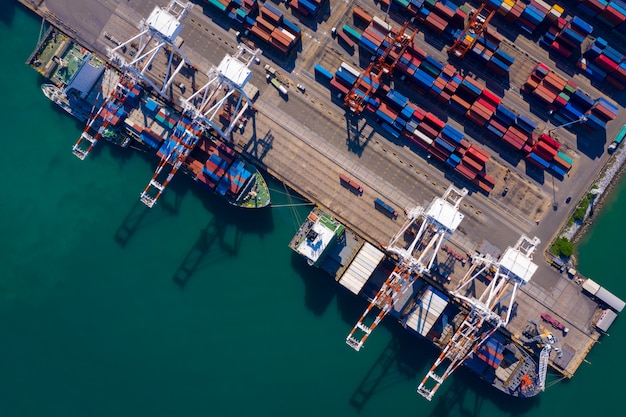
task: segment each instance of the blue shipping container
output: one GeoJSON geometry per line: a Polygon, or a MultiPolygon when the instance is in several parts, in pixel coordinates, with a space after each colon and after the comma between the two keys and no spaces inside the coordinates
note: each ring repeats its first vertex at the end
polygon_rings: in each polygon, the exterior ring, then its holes
{"type": "Polygon", "coordinates": [[[321,78],[326,80],[329,82],[332,78],[333,76],[331,72],[327,70],[319,64],[316,64],[314,67],[315,74],[320,76],[321,78]]]}

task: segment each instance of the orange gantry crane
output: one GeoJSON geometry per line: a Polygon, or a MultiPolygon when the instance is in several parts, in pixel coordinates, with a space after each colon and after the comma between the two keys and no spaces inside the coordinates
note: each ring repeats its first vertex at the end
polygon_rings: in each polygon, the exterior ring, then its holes
{"type": "Polygon", "coordinates": [[[486,30],[489,22],[497,10],[491,8],[488,4],[483,3],[477,10],[473,10],[470,12],[468,21],[463,30],[452,45],[448,50],[448,53],[453,55],[460,59],[462,59],[465,55],[474,45],[486,30]]]}
{"type": "Polygon", "coordinates": [[[390,75],[398,61],[410,45],[418,29],[413,30],[410,36],[406,34],[409,22],[405,22],[396,35],[392,32],[387,33],[385,40],[388,44],[384,51],[372,61],[368,67],[362,72],[344,99],[344,104],[353,114],[357,115],[361,113],[365,107],[366,103],[366,98],[375,93],[381,81],[383,75],[390,75]]]}

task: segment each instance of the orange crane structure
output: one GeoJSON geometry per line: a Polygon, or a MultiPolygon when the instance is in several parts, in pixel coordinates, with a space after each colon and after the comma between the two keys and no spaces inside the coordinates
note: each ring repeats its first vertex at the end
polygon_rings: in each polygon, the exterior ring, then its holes
{"type": "Polygon", "coordinates": [[[380,55],[374,57],[372,62],[368,66],[360,75],[350,90],[346,95],[344,101],[345,106],[354,114],[357,115],[363,111],[366,105],[366,98],[375,93],[381,81],[382,75],[390,75],[400,58],[409,46],[418,30],[414,29],[410,35],[406,34],[409,22],[405,22],[399,31],[395,34],[391,31],[387,33],[383,45],[386,41],[388,45],[380,55]]]}
{"type": "Polygon", "coordinates": [[[453,44],[448,50],[448,53],[453,55],[461,60],[465,55],[474,45],[486,30],[489,22],[495,14],[496,10],[484,3],[476,10],[470,12],[468,21],[463,30],[459,35],[453,44]]]}
{"type": "Polygon", "coordinates": [[[447,344],[418,387],[417,392],[430,401],[442,383],[461,365],[482,346],[498,328],[506,326],[510,320],[517,290],[530,281],[538,266],[532,261],[534,250],[540,242],[537,237],[531,239],[523,234],[518,240],[514,247],[508,247],[498,261],[489,255],[472,257],[472,266],[451,293],[471,308],[469,312],[447,344]],[[482,293],[477,294],[481,284],[478,278],[485,272],[493,273],[493,277],[482,293]],[[506,313],[503,318],[499,309],[506,304],[506,313]]]}
{"type": "Polygon", "coordinates": [[[434,198],[428,207],[419,206],[407,211],[407,220],[398,233],[391,240],[386,250],[398,256],[399,262],[370,303],[346,339],[346,343],[355,350],[359,351],[373,330],[394,307],[396,303],[412,286],[414,282],[424,274],[429,272],[442,245],[458,227],[464,217],[459,211],[459,206],[463,198],[469,191],[464,188],[460,190],[451,185],[441,197],[434,198]],[[409,235],[409,230],[414,238],[403,246],[399,246],[401,239],[409,235]],[[369,314],[376,307],[380,309],[373,321],[368,318],[369,314]]]}

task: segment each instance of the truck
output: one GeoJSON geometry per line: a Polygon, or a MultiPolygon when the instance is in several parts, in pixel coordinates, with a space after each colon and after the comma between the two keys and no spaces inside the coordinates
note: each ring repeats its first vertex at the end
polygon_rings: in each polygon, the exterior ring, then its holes
{"type": "Polygon", "coordinates": [[[617,134],[615,138],[608,148],[608,152],[611,153],[615,152],[626,136],[626,125],[625,123],[617,134]]]}
{"type": "Polygon", "coordinates": [[[362,195],[363,191],[363,188],[356,182],[344,174],[340,174],[340,184],[347,188],[354,193],[358,195],[362,195]]]}
{"type": "Polygon", "coordinates": [[[379,198],[376,198],[374,202],[375,208],[387,215],[389,217],[395,220],[397,218],[398,214],[396,210],[392,207],[379,198]]]}
{"type": "Polygon", "coordinates": [[[281,94],[281,95],[286,96],[288,95],[288,91],[286,87],[282,84],[275,78],[273,78],[272,77],[271,82],[278,90],[281,94]]]}

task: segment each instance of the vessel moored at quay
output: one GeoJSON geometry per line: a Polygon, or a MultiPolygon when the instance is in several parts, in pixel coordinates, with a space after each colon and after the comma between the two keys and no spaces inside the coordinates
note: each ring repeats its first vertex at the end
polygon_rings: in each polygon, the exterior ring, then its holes
{"type": "MultiPolygon", "coordinates": [[[[52,81],[42,85],[42,91],[49,99],[71,115],[86,124],[85,130],[73,148],[73,153],[83,160],[93,149],[98,140],[102,138],[118,146],[127,147],[133,140],[143,144],[145,149],[153,151],[162,161],[162,166],[180,164],[180,168],[196,181],[224,198],[232,205],[245,208],[262,208],[270,205],[270,192],[265,180],[256,167],[239,156],[233,148],[211,129],[193,131],[194,146],[180,148],[181,137],[192,131],[191,120],[158,97],[148,92],[138,83],[55,29],[51,27],[29,60],[30,65],[52,81]]],[[[159,195],[164,187],[160,184],[156,187],[159,195]]],[[[151,198],[146,198],[150,204],[155,204],[151,198]]],[[[227,101],[224,107],[230,108],[227,101]]]]}
{"type": "MultiPolygon", "coordinates": [[[[545,389],[548,367],[570,378],[623,306],[619,299],[578,274],[554,279],[560,294],[554,296],[543,288],[544,263],[532,259],[540,239],[532,238],[536,219],[547,217],[545,187],[532,185],[513,163],[525,166],[529,174],[563,181],[583,173],[585,160],[571,147],[554,138],[547,126],[533,119],[475,79],[477,75],[457,70],[452,63],[443,64],[417,45],[417,32],[404,23],[401,30],[373,14],[371,6],[367,12],[356,8],[347,11],[358,30],[345,26],[330,32],[367,58],[368,68],[358,70],[321,44],[325,51],[307,63],[309,72],[321,86],[308,86],[291,95],[270,87],[262,92],[258,109],[264,109],[263,120],[288,137],[283,143],[268,132],[269,151],[262,163],[288,185],[328,209],[313,211],[290,245],[310,263],[328,271],[347,289],[371,301],[368,308],[345,340],[349,346],[359,351],[376,326],[389,313],[409,330],[439,347],[442,352],[419,385],[418,392],[429,400],[448,376],[463,364],[500,391],[514,396],[531,397],[545,389]],[[436,196],[441,190],[443,168],[450,169],[452,183],[470,187],[469,196],[459,188],[449,188],[443,198],[412,208],[425,195],[413,196],[414,186],[390,187],[388,176],[364,169],[365,159],[354,167],[340,155],[324,168],[309,171],[310,183],[295,174],[306,164],[314,165],[329,148],[325,142],[313,143],[306,128],[293,127],[286,112],[301,101],[315,102],[324,84],[330,87],[332,105],[344,105],[349,120],[362,118],[378,129],[375,138],[384,137],[381,153],[397,155],[398,143],[403,148],[397,164],[409,167],[436,196]],[[495,157],[485,150],[485,142],[494,139],[522,154],[521,160],[495,157]],[[273,150],[295,138],[312,147],[306,152],[273,159],[273,150]],[[421,102],[428,94],[459,115],[443,118],[421,102]],[[393,233],[405,218],[405,223],[387,245],[370,231],[375,227],[393,233]],[[508,223],[511,227],[498,237],[482,229],[483,225],[508,223]],[[454,120],[460,115],[478,127],[462,129],[454,120]],[[459,210],[469,214],[460,233],[455,233],[463,216],[459,210]],[[571,303],[581,306],[577,314],[568,313],[571,303]],[[350,228],[355,226],[367,229],[358,236],[350,228]],[[393,69],[402,76],[392,85],[393,69]],[[480,146],[469,133],[483,136],[480,146]],[[499,249],[513,243],[513,235],[521,236],[515,245],[499,249]],[[530,193],[536,196],[537,203],[525,199],[530,193]],[[498,245],[489,244],[487,238],[498,239],[498,245]],[[339,69],[333,74],[322,66],[339,69]],[[400,92],[404,81],[410,88],[400,92]],[[354,217],[365,211],[365,219],[354,217]],[[291,128],[279,130],[281,123],[291,128]]],[[[131,110],[114,123],[117,112],[126,107],[128,98],[97,106],[104,116],[85,136],[87,146],[98,134],[107,140],[119,122],[127,134],[155,150],[161,161],[141,200],[152,206],[178,168],[182,169],[209,188],[223,191],[230,201],[245,201],[227,193],[247,176],[239,163],[228,176],[231,186],[221,186],[213,176],[224,161],[232,157],[233,144],[242,149],[259,138],[246,140],[239,134],[234,144],[229,135],[245,125],[246,104],[254,94],[244,88],[252,69],[227,59],[219,72],[236,88],[208,88],[196,96],[197,87],[189,87],[181,110],[163,97],[163,91],[185,89],[167,79],[164,84],[134,81],[127,90],[141,101],[138,119],[131,110]],[[147,114],[157,124],[149,127],[136,122],[147,114]]],[[[458,59],[467,51],[490,58],[487,67],[498,73],[527,74],[528,94],[548,100],[555,127],[602,129],[615,118],[618,108],[557,75],[556,71],[535,62],[522,72],[515,65],[520,61],[497,32],[491,31],[482,41],[481,34],[452,46],[458,59]]],[[[235,2],[220,1],[219,9],[236,22],[238,16],[255,28],[245,44],[255,41],[271,23],[276,39],[289,40],[290,47],[306,38],[281,16],[282,5],[247,10],[257,1],[235,2]]],[[[420,14],[416,20],[431,30],[449,32],[472,27],[494,7],[471,13],[435,1],[425,19],[420,14]],[[441,15],[451,15],[447,26],[441,15]]],[[[290,85],[304,86],[298,66],[294,73],[271,77],[287,91],[290,85]]],[[[181,44],[165,25],[161,27],[173,51],[181,44]]],[[[122,70],[134,60],[123,50],[125,58],[111,62],[122,70]]],[[[142,49],[121,41],[113,50],[125,46],[138,57],[142,49]]],[[[250,53],[249,62],[260,63],[258,57],[250,53]]],[[[69,103],[53,89],[59,103],[69,103]]],[[[314,105],[307,103],[310,116],[314,118],[314,105]]],[[[158,25],[163,14],[151,21],[158,25]]],[[[184,57],[174,63],[184,66],[184,57]]],[[[271,33],[266,43],[273,46],[271,33]]]]}

